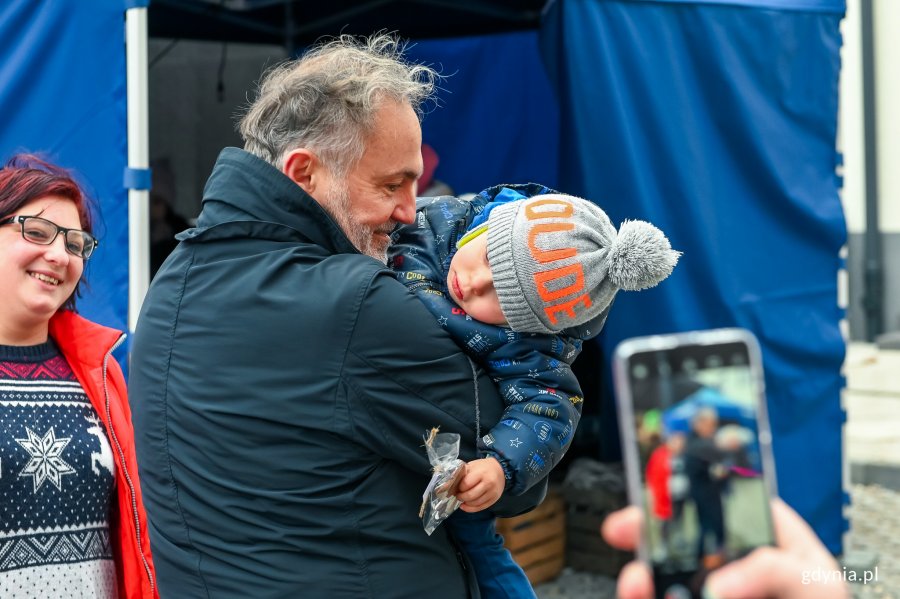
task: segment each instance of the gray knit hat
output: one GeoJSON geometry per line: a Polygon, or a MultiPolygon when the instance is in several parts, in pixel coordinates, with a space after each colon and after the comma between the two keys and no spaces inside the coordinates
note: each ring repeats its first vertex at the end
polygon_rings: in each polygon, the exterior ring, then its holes
{"type": "Polygon", "coordinates": [[[589,322],[607,309],[619,289],[638,290],[652,287],[670,275],[681,253],[671,249],[669,241],[659,229],[644,221],[625,221],[617,232],[605,212],[593,203],[573,196],[555,194],[538,196],[501,205],[492,210],[487,221],[487,254],[502,311],[511,329],[521,332],[554,333],[589,322]]]}

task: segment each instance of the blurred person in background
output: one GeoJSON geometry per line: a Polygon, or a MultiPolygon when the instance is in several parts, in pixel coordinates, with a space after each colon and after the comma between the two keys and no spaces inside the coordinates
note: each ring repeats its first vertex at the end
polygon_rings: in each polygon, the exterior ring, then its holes
{"type": "Polygon", "coordinates": [[[152,279],[170,253],[174,250],[178,243],[175,235],[189,228],[191,224],[175,211],[164,195],[150,191],[150,274],[152,279]]]}

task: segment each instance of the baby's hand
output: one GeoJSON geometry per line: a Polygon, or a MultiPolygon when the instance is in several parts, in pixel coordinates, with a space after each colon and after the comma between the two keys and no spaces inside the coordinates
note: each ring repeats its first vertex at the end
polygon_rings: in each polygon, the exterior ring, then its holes
{"type": "Polygon", "coordinates": [[[501,496],[505,487],[505,476],[501,465],[495,458],[489,457],[468,462],[465,476],[459,484],[456,496],[462,503],[460,510],[467,512],[477,512],[488,508],[496,502],[501,496]]]}

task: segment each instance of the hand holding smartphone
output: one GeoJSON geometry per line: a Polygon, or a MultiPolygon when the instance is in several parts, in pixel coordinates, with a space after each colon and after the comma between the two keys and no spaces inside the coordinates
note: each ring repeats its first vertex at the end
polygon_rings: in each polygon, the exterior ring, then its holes
{"type": "Polygon", "coordinates": [[[763,372],[758,344],[752,334],[742,329],[715,330],[636,338],[623,341],[615,350],[613,370],[630,501],[644,510],[645,522],[639,556],[652,567],[656,597],[670,599],[699,598],[703,582],[710,571],[751,552],[756,547],[774,544],[769,499],[776,494],[770,434],[766,412],[763,372]]]}

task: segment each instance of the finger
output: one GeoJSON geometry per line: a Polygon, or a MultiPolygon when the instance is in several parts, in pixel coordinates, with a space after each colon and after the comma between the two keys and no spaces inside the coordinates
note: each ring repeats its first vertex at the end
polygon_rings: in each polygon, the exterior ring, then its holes
{"type": "Polygon", "coordinates": [[[488,507],[498,501],[502,494],[502,491],[491,485],[486,485],[485,493],[476,501],[481,505],[488,507]]]}
{"type": "Polygon", "coordinates": [[[621,599],[652,599],[653,595],[653,591],[652,578],[649,569],[645,564],[635,561],[627,564],[620,573],[617,586],[617,596],[621,599]]]}
{"type": "Polygon", "coordinates": [[[777,544],[781,547],[788,547],[795,538],[803,539],[815,534],[802,518],[792,508],[779,498],[774,498],[771,503],[771,509],[777,544]]]}
{"type": "Polygon", "coordinates": [[[457,486],[457,490],[460,492],[464,492],[468,490],[472,487],[477,483],[477,479],[473,477],[469,474],[468,474],[461,478],[457,486]]]}
{"type": "Polygon", "coordinates": [[[602,536],[611,546],[621,549],[634,550],[638,543],[642,518],[641,510],[634,505],[612,513],[605,519],[601,527],[602,536]]]}
{"type": "Polygon", "coordinates": [[[747,557],[727,565],[710,575],[707,585],[712,595],[725,599],[746,599],[766,596],[796,599],[826,599],[830,597],[845,597],[846,590],[841,580],[821,584],[808,578],[812,569],[820,570],[839,571],[837,563],[820,541],[810,526],[789,506],[777,497],[772,502],[772,515],[778,547],[760,547],[747,557]]]}
{"type": "Polygon", "coordinates": [[[479,483],[469,490],[456,495],[457,499],[465,503],[473,504],[478,502],[478,500],[487,492],[487,486],[479,481],[479,483]]]}
{"type": "Polygon", "coordinates": [[[481,510],[489,507],[492,503],[489,497],[485,496],[481,496],[481,497],[473,501],[465,502],[465,506],[466,505],[472,508],[481,510]]]}
{"type": "Polygon", "coordinates": [[[806,521],[786,503],[779,498],[772,500],[772,513],[777,545],[797,555],[802,555],[817,559],[823,563],[823,567],[836,565],[831,555],[819,540],[816,534],[806,521]]]}
{"type": "Polygon", "coordinates": [[[793,568],[794,557],[770,546],[757,549],[745,558],[724,566],[710,575],[705,585],[714,597],[725,599],[749,599],[761,597],[796,596],[790,592],[797,584],[802,582],[799,567],[793,568]]]}
{"type": "MultiPolygon", "coordinates": [[[[809,562],[784,550],[770,547],[764,547],[756,550],[747,557],[732,563],[711,574],[706,584],[712,596],[723,599],[754,599],[760,597],[769,597],[799,599],[848,599],[848,594],[845,585],[839,577],[831,578],[826,581],[817,581],[810,578],[812,573],[828,567],[817,561],[809,562]]],[[[840,572],[840,570],[827,570],[831,572],[840,572]]],[[[832,567],[837,568],[836,562],[832,567]]]]}
{"type": "Polygon", "coordinates": [[[498,500],[502,493],[496,491],[491,485],[486,484],[480,488],[484,490],[483,494],[463,503],[474,510],[481,510],[486,509],[494,504],[498,500]]]}
{"type": "Polygon", "coordinates": [[[461,482],[461,478],[451,482],[450,486],[447,487],[444,491],[446,496],[456,496],[459,491],[459,486],[461,482]]]}

